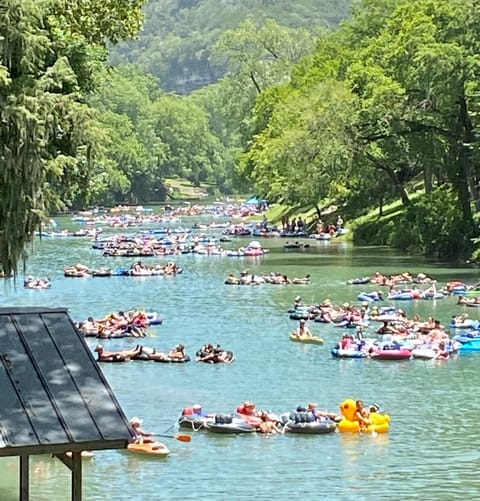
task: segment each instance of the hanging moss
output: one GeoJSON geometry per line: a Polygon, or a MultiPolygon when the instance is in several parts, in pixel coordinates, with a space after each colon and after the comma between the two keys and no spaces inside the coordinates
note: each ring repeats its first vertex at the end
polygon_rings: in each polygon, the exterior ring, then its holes
{"type": "Polygon", "coordinates": [[[27,257],[25,250],[54,202],[58,206],[62,203],[59,193],[73,181],[88,179],[88,172],[93,157],[90,153],[86,159],[83,150],[90,152],[95,141],[90,131],[91,115],[81,102],[83,91],[92,88],[96,66],[106,58],[106,44],[109,39],[117,40],[134,34],[140,27],[142,0],[119,0],[115,2],[95,0],[84,1],[76,0],[3,0],[0,4],[0,262],[5,275],[16,274],[18,262],[27,257]],[[71,160],[56,161],[60,157],[71,160]]]}

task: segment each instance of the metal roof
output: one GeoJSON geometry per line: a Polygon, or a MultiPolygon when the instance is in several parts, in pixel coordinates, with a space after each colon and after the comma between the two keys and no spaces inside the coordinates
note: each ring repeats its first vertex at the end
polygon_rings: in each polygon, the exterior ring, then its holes
{"type": "Polygon", "coordinates": [[[65,308],[0,308],[0,456],[12,456],[86,450],[125,448],[132,433],[127,419],[89,348],[73,323],[65,308]]]}

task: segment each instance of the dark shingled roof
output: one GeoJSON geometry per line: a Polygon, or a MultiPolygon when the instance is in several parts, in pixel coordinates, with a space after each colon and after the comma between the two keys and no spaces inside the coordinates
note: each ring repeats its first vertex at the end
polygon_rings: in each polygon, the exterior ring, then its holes
{"type": "Polygon", "coordinates": [[[43,454],[55,454],[72,451],[121,448],[126,447],[132,432],[128,421],[84,339],[75,327],[65,308],[0,308],[0,456],[43,454]]]}

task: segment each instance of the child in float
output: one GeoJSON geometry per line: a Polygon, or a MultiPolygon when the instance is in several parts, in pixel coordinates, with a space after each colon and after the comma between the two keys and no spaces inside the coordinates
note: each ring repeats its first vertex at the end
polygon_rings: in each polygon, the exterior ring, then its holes
{"type": "Polygon", "coordinates": [[[257,430],[265,434],[282,433],[283,430],[277,421],[270,416],[266,411],[261,411],[259,416],[260,420],[257,426],[257,430]]]}
{"type": "Polygon", "coordinates": [[[373,423],[370,416],[370,412],[368,408],[364,407],[363,401],[357,399],[356,404],[356,410],[354,415],[355,421],[356,419],[359,423],[361,431],[366,429],[373,423]]]}

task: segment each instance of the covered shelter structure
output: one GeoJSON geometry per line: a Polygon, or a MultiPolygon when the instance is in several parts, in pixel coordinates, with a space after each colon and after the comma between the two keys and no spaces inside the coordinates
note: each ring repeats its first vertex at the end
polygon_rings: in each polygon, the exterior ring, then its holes
{"type": "Polygon", "coordinates": [[[66,308],[23,307],[19,308],[0,308],[0,457],[15,456],[19,457],[19,500],[26,501],[30,499],[29,459],[31,455],[46,454],[57,456],[71,471],[71,500],[78,501],[82,500],[82,451],[126,448],[133,432],[128,420],[88,346],[71,319],[66,308]]]}

